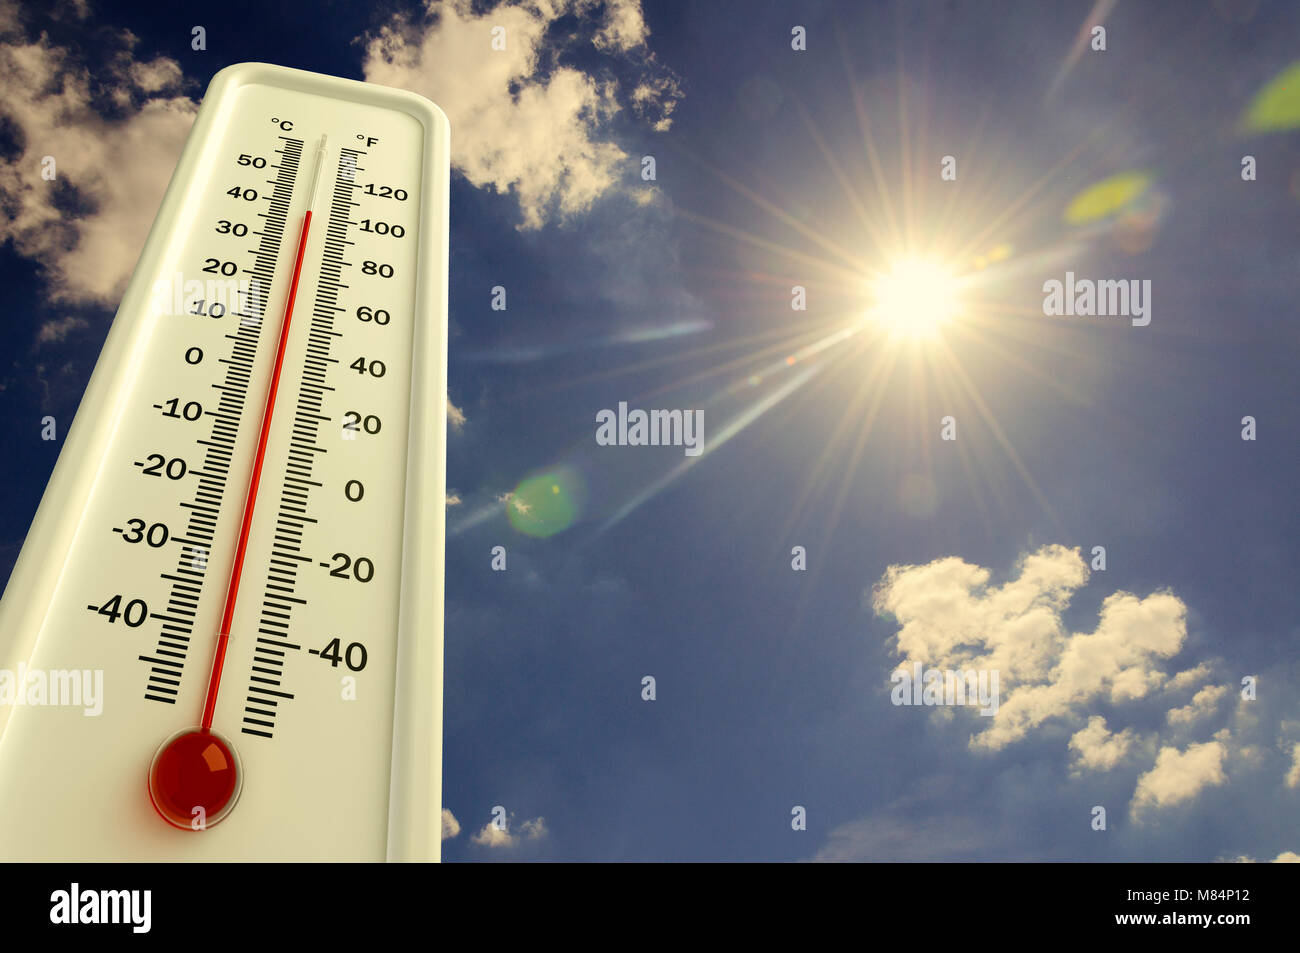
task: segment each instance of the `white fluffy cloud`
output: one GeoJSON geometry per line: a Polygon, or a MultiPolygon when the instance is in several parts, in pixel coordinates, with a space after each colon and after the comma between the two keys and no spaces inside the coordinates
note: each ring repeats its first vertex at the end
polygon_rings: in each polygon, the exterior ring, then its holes
{"type": "Polygon", "coordinates": [[[1117,766],[1132,750],[1137,740],[1134,731],[1129,727],[1115,734],[1107,728],[1106,719],[1100,716],[1092,716],[1084,728],[1075,733],[1069,741],[1069,746],[1075,757],[1073,765],[1076,772],[1089,771],[1107,771],[1117,766]]]}
{"type": "Polygon", "coordinates": [[[1091,633],[1070,633],[1061,618],[1074,592],[1088,581],[1088,569],[1078,550],[1051,544],[1022,559],[1017,576],[1001,586],[989,587],[991,572],[953,556],[923,566],[890,566],[873,593],[876,612],[893,616],[900,625],[896,645],[903,665],[917,661],[934,668],[998,670],[1003,697],[998,710],[971,739],[972,746],[996,750],[1021,739],[1050,718],[1075,715],[1094,701],[1122,702],[1143,697],[1169,680],[1163,663],[1181,649],[1186,636],[1184,603],[1170,592],[1157,592],[1144,598],[1122,591],[1110,594],[1102,604],[1097,627],[1091,633]]]}
{"type": "Polygon", "coordinates": [[[1188,727],[1216,712],[1220,703],[1230,691],[1229,686],[1206,686],[1197,692],[1188,705],[1170,710],[1167,714],[1168,723],[1172,726],[1188,727]]]}
{"type": "MultiPolygon", "coordinates": [[[[54,301],[115,305],[133,268],[197,110],[190,98],[177,94],[182,72],[176,62],[165,58],[136,62],[130,53],[137,39],[128,32],[104,35],[122,48],[95,76],[69,52],[44,37],[27,40],[11,10],[0,21],[0,112],[15,129],[20,147],[10,158],[0,160],[0,240],[11,240],[18,252],[41,263],[54,301]],[[84,214],[68,215],[58,204],[75,202],[90,209],[84,214]],[[118,118],[106,118],[98,96],[112,101],[118,118]],[[41,175],[52,159],[55,178],[51,182],[41,175]]],[[[59,327],[41,330],[43,341],[59,333],[59,327]]]]}
{"type": "Polygon", "coordinates": [[[667,128],[668,117],[680,93],[675,79],[657,65],[645,46],[648,33],[638,0],[530,0],[477,11],[470,0],[452,0],[436,5],[426,0],[427,23],[418,23],[399,14],[367,41],[364,73],[367,81],[413,90],[429,97],[447,113],[452,125],[452,163],[474,186],[516,195],[526,228],[538,228],[554,215],[562,218],[588,209],[595,200],[635,174],[634,162],[618,144],[603,136],[606,123],[621,109],[619,83],[607,74],[596,76],[554,61],[555,49],[543,43],[552,25],[564,15],[598,16],[591,41],[598,50],[637,65],[645,76],[629,99],[634,111],[659,129],[667,128]],[[505,50],[493,49],[494,28],[503,28],[505,50]]]}
{"type": "Polygon", "coordinates": [[[1192,688],[1202,683],[1212,676],[1212,667],[1206,663],[1201,663],[1191,669],[1186,670],[1177,674],[1169,681],[1167,689],[1174,692],[1192,688]]]}
{"type": "Polygon", "coordinates": [[[456,406],[448,397],[447,404],[447,423],[454,429],[458,430],[462,429],[466,422],[466,417],[463,410],[456,406]]]}
{"type": "Polygon", "coordinates": [[[448,808],[443,808],[441,822],[441,840],[444,841],[458,836],[461,830],[461,825],[452,812],[448,808]]]}
{"type": "MultiPolygon", "coordinates": [[[[1120,590],[1104,597],[1093,631],[1073,631],[1063,620],[1072,597],[1090,578],[1079,550],[1051,544],[1023,557],[1005,584],[991,585],[992,571],[950,556],[922,565],[891,565],[872,591],[874,610],[898,623],[895,648],[900,665],[956,670],[997,670],[1002,698],[993,717],[971,716],[971,748],[996,751],[1021,740],[1053,719],[1072,728],[1068,744],[1072,776],[1129,768],[1137,779],[1130,807],[1133,817],[1143,822],[1154,812],[1195,799],[1203,790],[1227,783],[1228,770],[1256,771],[1264,761],[1254,711],[1245,703],[1225,712],[1231,685],[1210,683],[1218,663],[1203,663],[1175,672],[1170,664],[1186,644],[1186,605],[1170,591],[1158,591],[1144,597],[1120,590]],[[1133,727],[1112,728],[1096,710],[1099,705],[1118,713],[1142,698],[1154,705],[1176,694],[1187,702],[1166,712],[1167,730],[1141,734],[1133,727]],[[1189,744],[1188,733],[1215,728],[1210,741],[1189,744]],[[1140,757],[1146,770],[1132,763],[1140,757]]],[[[1290,754],[1286,785],[1300,788],[1300,744],[1290,754]]]]}
{"type": "Polygon", "coordinates": [[[1191,745],[1181,752],[1176,747],[1161,747],[1154,767],[1139,778],[1131,806],[1133,816],[1140,817],[1151,807],[1161,808],[1191,800],[1204,788],[1223,784],[1227,780],[1222,765],[1228,749],[1219,740],[1191,745]]]}
{"type": "Polygon", "coordinates": [[[498,827],[496,823],[489,822],[471,838],[473,843],[492,848],[508,848],[515,847],[527,840],[539,840],[548,834],[544,818],[540,817],[520,823],[516,831],[512,832],[509,825],[514,821],[512,815],[504,827],[498,827]]]}
{"type": "MultiPolygon", "coordinates": [[[[1283,851],[1268,863],[1300,863],[1300,854],[1290,851],[1283,851]]],[[[1257,863],[1256,858],[1244,854],[1230,859],[1234,863],[1257,863]]]]}
{"type": "Polygon", "coordinates": [[[1300,787],[1300,743],[1296,743],[1292,750],[1292,764],[1286,776],[1285,781],[1286,786],[1290,788],[1296,788],[1300,787]]]}

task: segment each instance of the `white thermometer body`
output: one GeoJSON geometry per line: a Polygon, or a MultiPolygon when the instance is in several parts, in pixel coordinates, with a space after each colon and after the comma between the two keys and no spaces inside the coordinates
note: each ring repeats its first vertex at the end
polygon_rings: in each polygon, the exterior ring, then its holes
{"type": "Polygon", "coordinates": [[[0,709],[0,860],[339,860],[438,859],[440,822],[448,151],[449,127],[438,107],[411,93],[261,64],[224,69],[211,84],[0,605],[0,667],[11,673],[12,695],[0,709]],[[199,769],[159,761],[165,741],[195,731],[199,769]],[[213,784],[229,788],[210,804],[196,793],[213,784]]]}

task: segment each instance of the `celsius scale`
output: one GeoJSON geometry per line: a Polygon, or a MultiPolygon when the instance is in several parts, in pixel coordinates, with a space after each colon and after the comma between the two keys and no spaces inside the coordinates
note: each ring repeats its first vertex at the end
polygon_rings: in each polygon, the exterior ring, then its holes
{"type": "Polygon", "coordinates": [[[9,676],[0,711],[0,861],[438,860],[440,851],[449,127],[440,109],[414,93],[263,64],[239,64],[220,71],[211,83],[0,604],[0,679],[9,676]]]}

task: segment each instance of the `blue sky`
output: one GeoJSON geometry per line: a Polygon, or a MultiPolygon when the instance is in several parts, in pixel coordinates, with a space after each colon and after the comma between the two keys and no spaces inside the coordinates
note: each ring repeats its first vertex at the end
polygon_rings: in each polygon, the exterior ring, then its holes
{"type": "Polygon", "coordinates": [[[176,153],[138,159],[131,132],[158,122],[157,141],[178,147],[209,77],[228,63],[257,60],[412,88],[444,106],[452,121],[450,401],[444,799],[459,832],[443,841],[445,860],[1270,860],[1300,850],[1300,707],[1297,703],[1297,394],[1294,272],[1300,264],[1300,116],[1260,130],[1242,121],[1261,90],[1299,58],[1300,10],[1287,3],[602,3],[545,5],[223,4],[196,11],[132,3],[5,7],[0,23],[0,191],[7,217],[0,259],[11,345],[0,379],[4,415],[0,563],[9,572],[59,448],[36,438],[41,415],[70,421],[130,270],[94,242],[100,226],[138,250],[176,153]],[[882,274],[907,257],[937,258],[956,278],[961,305],[938,339],[893,339],[863,318],[882,274]],[[891,704],[890,672],[904,660],[1002,672],[1000,714],[891,704]],[[634,408],[703,408],[706,450],[596,445],[595,415],[624,401],[634,408]],[[1044,283],[1078,277],[1151,281],[1151,321],[1043,314],[1044,283]],[[96,155],[158,182],[153,209],[128,201],[91,165],[69,167],[67,187],[37,196],[26,184],[47,142],[96,142],[96,155]],[[541,526],[536,488],[557,484],[573,518],[541,526]],[[1094,187],[1121,175],[1138,184],[1123,201],[1099,205],[1094,187]],[[497,22],[523,43],[496,60],[484,37],[497,22]],[[485,827],[498,804],[512,816],[508,836],[485,827]],[[193,24],[206,26],[207,50],[189,48],[193,24]],[[508,550],[507,571],[491,570],[492,547],[508,550]],[[1093,806],[1107,808],[1107,831],[1091,829],[1093,806]],[[793,286],[806,288],[807,310],[791,309],[793,286]],[[955,157],[956,181],[940,177],[943,156],[955,157]],[[1256,418],[1256,440],[1242,440],[1242,417],[1256,418]],[[807,830],[792,830],[793,807],[806,808],[807,830]],[[492,310],[493,287],[506,288],[508,308],[492,310]],[[807,570],[792,570],[794,546],[806,548],[807,570]],[[1105,571],[1086,569],[1104,545],[1105,571]],[[957,440],[939,439],[950,414],[957,440]]]}

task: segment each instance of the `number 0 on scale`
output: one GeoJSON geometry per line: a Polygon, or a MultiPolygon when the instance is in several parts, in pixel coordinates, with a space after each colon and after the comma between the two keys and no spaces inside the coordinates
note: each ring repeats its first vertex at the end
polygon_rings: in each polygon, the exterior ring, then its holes
{"type": "Polygon", "coordinates": [[[437,860],[441,829],[442,619],[445,474],[448,122],[436,106],[413,93],[261,64],[223,69],[211,83],[0,604],[0,860],[437,860]]]}

